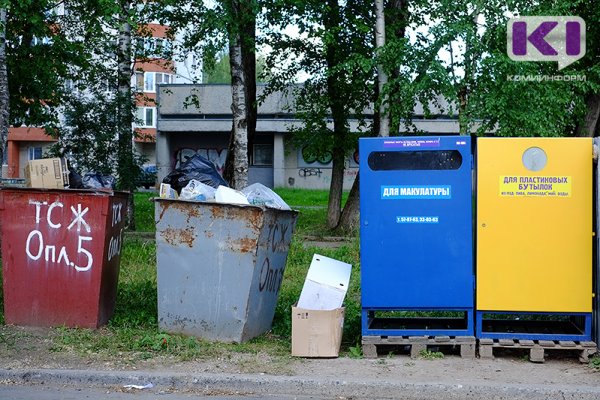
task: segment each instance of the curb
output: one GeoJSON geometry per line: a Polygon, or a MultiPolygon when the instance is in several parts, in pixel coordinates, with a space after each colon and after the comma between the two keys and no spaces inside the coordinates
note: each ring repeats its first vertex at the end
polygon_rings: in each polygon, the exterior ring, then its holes
{"type": "Polygon", "coordinates": [[[296,376],[277,376],[242,374],[195,374],[130,371],[61,370],[53,369],[17,370],[0,369],[0,381],[16,384],[55,384],[79,386],[119,386],[152,382],[157,391],[170,389],[201,391],[211,393],[218,392],[271,395],[294,395],[327,397],[367,398],[390,399],[399,398],[408,400],[443,399],[453,400],[466,399],[497,400],[512,400],[516,399],[531,400],[593,400],[600,398],[600,387],[585,388],[572,386],[541,386],[504,384],[500,385],[415,383],[380,381],[353,381],[335,380],[296,376]]]}

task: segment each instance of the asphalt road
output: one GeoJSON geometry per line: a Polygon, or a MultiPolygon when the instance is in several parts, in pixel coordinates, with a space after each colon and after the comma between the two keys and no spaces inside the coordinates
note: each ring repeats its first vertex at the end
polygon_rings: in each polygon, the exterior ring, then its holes
{"type": "Polygon", "coordinates": [[[169,392],[152,389],[129,389],[113,387],[108,388],[87,387],[75,388],[66,386],[40,385],[0,385],[0,399],[5,400],[100,400],[106,399],[111,400],[178,400],[199,399],[222,400],[250,400],[254,399],[275,400],[326,400],[326,398],[272,395],[234,394],[225,394],[213,393],[205,394],[193,391],[169,392]]]}

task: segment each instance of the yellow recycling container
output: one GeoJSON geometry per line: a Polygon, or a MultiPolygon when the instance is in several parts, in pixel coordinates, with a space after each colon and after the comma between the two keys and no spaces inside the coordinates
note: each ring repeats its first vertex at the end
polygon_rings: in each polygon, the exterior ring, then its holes
{"type": "MultiPolygon", "coordinates": [[[[479,138],[477,144],[477,276],[476,297],[478,320],[476,329],[480,331],[483,312],[570,314],[581,317],[586,321],[584,331],[590,331],[592,304],[592,194],[593,182],[592,173],[593,147],[591,138],[479,138]]],[[[583,337],[576,336],[557,340],[575,340],[583,337]]],[[[533,335],[524,335],[522,339],[534,339],[533,335]]],[[[482,337],[503,337],[496,335],[487,336],[477,332],[482,337]]],[[[591,334],[584,335],[588,341],[591,334]]]]}

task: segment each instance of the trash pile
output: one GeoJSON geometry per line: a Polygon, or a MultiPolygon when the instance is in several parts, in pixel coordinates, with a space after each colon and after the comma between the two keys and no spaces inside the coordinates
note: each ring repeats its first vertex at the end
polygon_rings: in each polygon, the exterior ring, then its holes
{"type": "Polygon", "coordinates": [[[285,210],[292,210],[281,197],[269,188],[259,183],[254,183],[239,191],[230,188],[227,182],[222,178],[214,164],[199,154],[195,154],[184,163],[166,176],[160,186],[159,197],[163,198],[193,201],[251,205],[256,205],[285,210]]]}
{"type": "Polygon", "coordinates": [[[52,189],[62,189],[66,188],[75,189],[107,189],[114,190],[116,185],[116,180],[114,176],[110,175],[104,175],[93,171],[87,173],[82,176],[69,164],[65,158],[47,158],[49,159],[29,160],[25,168],[25,178],[24,187],[52,189]]]}

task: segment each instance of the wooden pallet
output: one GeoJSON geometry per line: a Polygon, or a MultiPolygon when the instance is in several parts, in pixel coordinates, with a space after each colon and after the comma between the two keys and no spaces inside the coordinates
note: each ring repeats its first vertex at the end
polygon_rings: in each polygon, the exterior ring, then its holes
{"type": "Polygon", "coordinates": [[[490,359],[494,358],[492,349],[499,348],[522,349],[529,350],[529,357],[531,362],[544,363],[545,349],[552,350],[567,350],[579,352],[579,361],[586,364],[589,360],[589,356],[597,352],[597,347],[596,343],[587,341],[578,342],[572,341],[546,340],[530,340],[508,339],[479,339],[479,356],[483,359],[490,359]]]}
{"type": "Polygon", "coordinates": [[[459,346],[461,358],[475,358],[476,340],[474,336],[458,336],[454,337],[448,336],[363,336],[362,341],[363,354],[365,358],[377,358],[377,347],[382,345],[393,346],[410,346],[410,358],[417,358],[423,350],[427,350],[428,346],[444,347],[459,346]]]}

